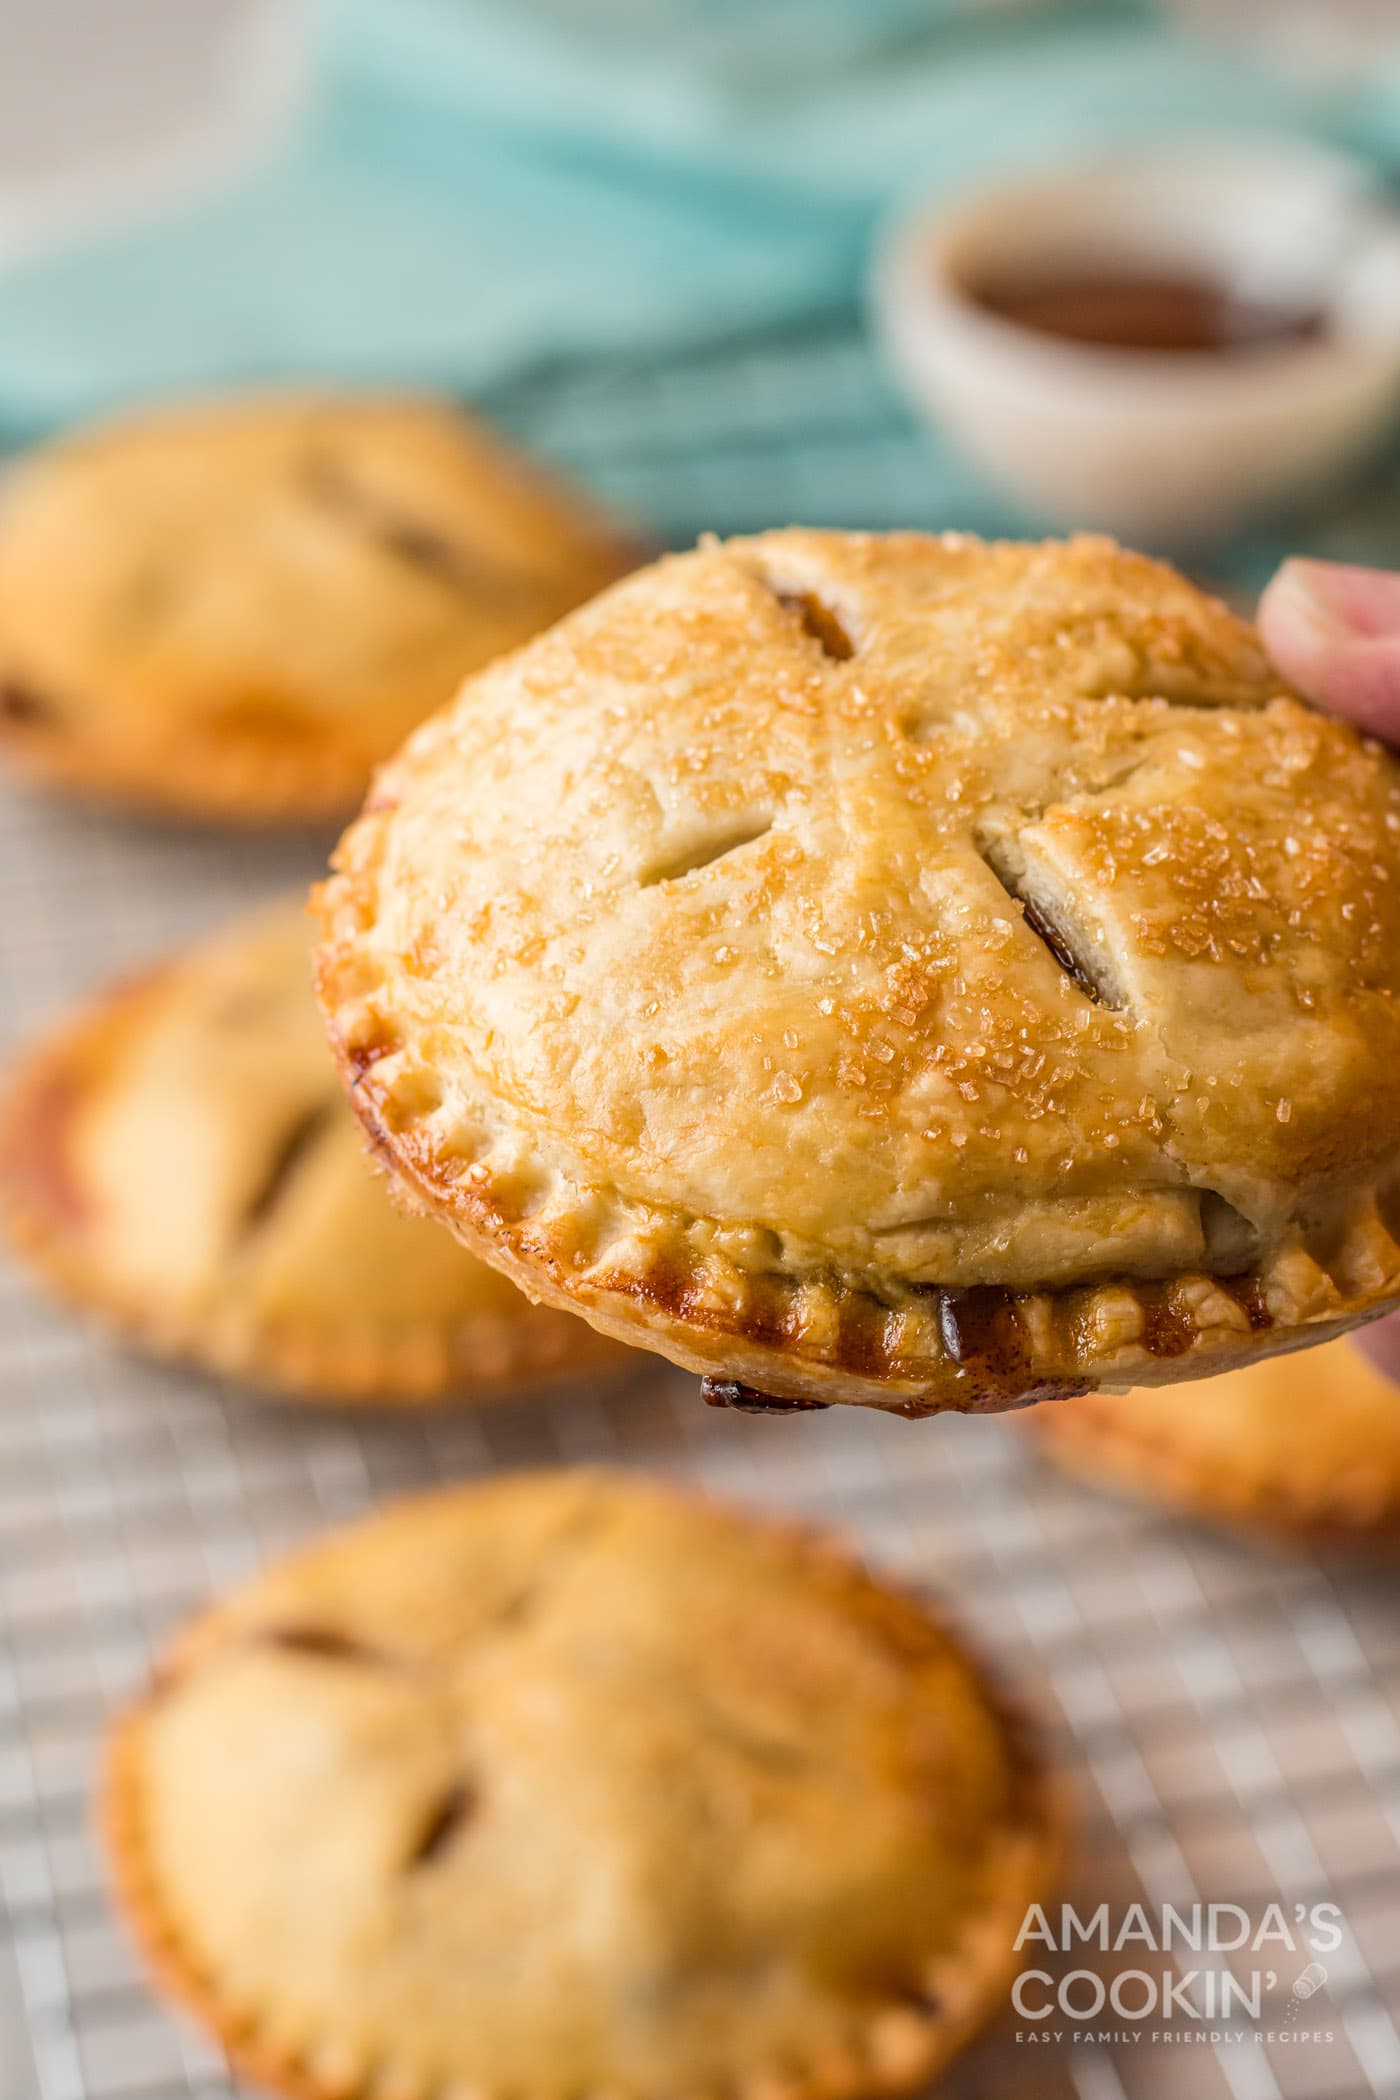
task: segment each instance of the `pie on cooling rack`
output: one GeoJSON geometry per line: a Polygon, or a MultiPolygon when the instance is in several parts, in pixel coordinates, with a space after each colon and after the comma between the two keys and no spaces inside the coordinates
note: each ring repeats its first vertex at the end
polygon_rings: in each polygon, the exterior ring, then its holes
{"type": "Polygon", "coordinates": [[[428,1206],[532,1293],[704,1373],[740,1404],[859,1402],[922,1413],[1194,1377],[1334,1334],[1400,1300],[1400,763],[1284,691],[1249,627],[1167,568],[1094,539],[1042,546],[791,531],[704,547],[641,572],[476,679],[385,768],[321,898],[320,990],[352,1096],[384,1157],[428,1206]]]}
{"type": "Polygon", "coordinates": [[[33,1048],[0,1096],[0,1207],[17,1243],[62,1295],[144,1346],[276,1389],[337,1399],[425,1402],[448,1394],[483,1400],[624,1355],[567,1315],[531,1307],[512,1285],[434,1225],[403,1213],[366,1159],[362,1132],[346,1108],[311,994],[304,902],[299,896],[243,920],[140,979],[107,992],[33,1048]]]}
{"type": "Polygon", "coordinates": [[[1400,1550],[1400,1392],[1348,1340],[1337,1340],[1316,1351],[1269,1359],[1206,1382],[1157,1391],[1089,1395],[1033,1414],[1033,1426],[1046,1451],[1067,1469],[1100,1484],[1280,1542],[1393,1554],[1400,1550]]]}
{"type": "Polygon", "coordinates": [[[469,671],[532,634],[642,558],[601,514],[548,480],[468,418],[432,401],[369,395],[227,398],[115,420],[41,451],[15,473],[0,506],[0,750],[24,771],[61,784],[192,816],[258,823],[340,815],[352,808],[373,767],[469,671]]]}
{"type": "Polygon", "coordinates": [[[426,2100],[701,2094],[831,2100],[922,2086],[1006,1992],[1026,1905],[1048,1893],[1059,1819],[1033,1744],[950,1632],[822,1540],[615,1476],[576,1472],[508,1478],[406,1502],[325,1538],[196,1619],[114,1738],[105,1819],[118,1892],[161,1981],[216,2030],[237,2069],[300,2100],[426,2100]]]}

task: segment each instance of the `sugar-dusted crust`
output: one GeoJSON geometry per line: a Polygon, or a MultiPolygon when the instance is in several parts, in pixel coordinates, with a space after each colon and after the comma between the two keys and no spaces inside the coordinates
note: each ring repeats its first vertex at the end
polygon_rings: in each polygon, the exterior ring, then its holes
{"type": "Polygon", "coordinates": [[[1200,1386],[1186,1385],[1169,1391],[1092,1395],[1032,1414],[1029,1425],[1042,1448],[1069,1470],[1095,1483],[1278,1544],[1391,1557],[1400,1551],[1400,1392],[1351,1344],[1342,1339],[1305,1355],[1265,1360],[1200,1386]]]}
{"type": "Polygon", "coordinates": [[[1007,1990],[1026,1906],[1044,1898],[1059,1857],[1061,1809],[1027,1725],[924,1606],[872,1580],[830,1541],[616,1477],[578,1474],[520,1477],[408,1502],[324,1541],[196,1621],[111,1741],[103,1821],[119,1899],[161,1984],[215,2031],[236,2069],[298,2100],[442,2100],[461,2091],[547,2100],[612,2090],[656,2100],[714,2093],[830,2100],[918,2088],[970,2038],[1007,1990]],[[300,1842],[280,1849],[272,1828],[294,1812],[300,1842]]]}
{"type": "Polygon", "coordinates": [[[1044,546],[787,531],[671,559],[632,578],[474,681],[385,768],[320,897],[320,992],[351,1095],[385,1160],[422,1200],[530,1293],[704,1373],[785,1401],[856,1401],[918,1414],[1189,1378],[1325,1338],[1400,1303],[1400,773],[1387,753],[1287,695],[1249,627],[1169,570],[1095,539],[1044,546]]]}
{"type": "Polygon", "coordinates": [[[362,1135],[341,1099],[310,995],[303,900],[298,896],[254,915],[140,977],[108,990],[30,1049],[0,1092],[0,1214],[16,1247],[57,1294],[139,1347],[304,1400],[421,1406],[453,1397],[492,1401],[624,1360],[621,1352],[566,1315],[531,1307],[504,1280],[455,1245],[439,1226],[403,1213],[365,1155],[362,1135]]]}
{"type": "Polygon", "coordinates": [[[0,507],[0,753],[33,778],[174,814],[253,824],[311,821],[344,815],[362,792],[372,767],[471,670],[528,637],[643,557],[608,520],[446,404],[388,395],[304,394],[221,399],[120,418],[44,449],[14,472],[0,507]]]}

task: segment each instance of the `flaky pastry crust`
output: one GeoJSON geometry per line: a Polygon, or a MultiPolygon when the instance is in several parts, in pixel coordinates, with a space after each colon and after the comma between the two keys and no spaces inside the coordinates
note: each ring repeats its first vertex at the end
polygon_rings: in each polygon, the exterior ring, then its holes
{"type": "Polygon", "coordinates": [[[118,1893],[161,1982],[215,2030],[237,2068],[298,2100],[443,2100],[461,2093],[543,2100],[622,2092],[641,2100],[714,2095],[832,2100],[917,2087],[965,2042],[1006,1991],[1025,1907],[1046,1894],[1058,1846],[1059,1811],[1031,1737],[947,1630],[820,1537],[729,1513],[656,1487],[589,1472],[511,1478],[407,1502],[326,1538],[197,1619],[113,1738],[104,1819],[118,1893]]]}
{"type": "Polygon", "coordinates": [[[255,825],[343,816],[363,792],[372,768],[471,670],[545,626],[644,557],[604,515],[544,476],[466,416],[428,399],[350,394],[227,398],[122,417],[41,450],[13,472],[0,505],[0,753],[23,772],[48,782],[171,813],[255,825]]]}
{"type": "Polygon", "coordinates": [[[1202,1384],[1118,1395],[1094,1394],[1033,1413],[1030,1424],[1043,1448],[1063,1467],[1095,1483],[1277,1544],[1390,1557],[1400,1551],[1400,1393],[1353,1344],[1343,1338],[1312,1352],[1268,1359],[1202,1384]]]}
{"type": "Polygon", "coordinates": [[[304,899],[299,895],[252,914],[143,976],[108,990],[33,1046],[0,1094],[0,1212],[17,1247],[61,1296],[143,1348],[301,1398],[411,1405],[449,1398],[499,1399],[566,1375],[625,1363],[624,1353],[563,1314],[531,1306],[506,1280],[426,1220],[408,1215],[367,1158],[362,1131],[346,1108],[312,997],[304,899]]]}
{"type": "Polygon", "coordinates": [[[640,573],[477,678],[384,769],[320,899],[322,1003],[357,1109],[404,1183],[527,1291],[707,1374],[740,1401],[861,1402],[917,1414],[1188,1378],[1327,1337],[1400,1301],[1400,765],[1381,748],[1288,695],[1248,626],[1167,568],[1094,539],[1040,546],[792,531],[703,548],[640,573]]]}

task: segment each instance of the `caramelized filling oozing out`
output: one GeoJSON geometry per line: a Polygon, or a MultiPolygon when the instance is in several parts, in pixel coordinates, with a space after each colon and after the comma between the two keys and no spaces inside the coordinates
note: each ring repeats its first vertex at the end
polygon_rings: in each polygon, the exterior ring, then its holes
{"type": "Polygon", "coordinates": [[[453,539],[429,523],[398,508],[349,474],[337,460],[317,455],[307,461],[301,484],[312,501],[370,539],[389,557],[478,603],[504,599],[516,603],[535,601],[541,594],[541,579],[521,571],[503,568],[459,538],[453,539]]]}
{"type": "Polygon", "coordinates": [[[477,1806],[474,1792],[464,1783],[459,1782],[446,1791],[425,1821],[406,1864],[412,1870],[430,1865],[444,1853],[454,1838],[472,1817],[477,1806]]]}
{"type": "Polygon", "coordinates": [[[51,722],[57,718],[57,711],[51,703],[30,687],[16,680],[0,680],[0,721],[20,726],[51,722]]]}
{"type": "Polygon", "coordinates": [[[296,1653],[332,1660],[375,1664],[381,1659],[366,1645],[335,1629],[312,1624],[275,1624],[258,1629],[257,1638],[264,1643],[296,1653]]]}
{"type": "Polygon", "coordinates": [[[708,1405],[753,1414],[776,1414],[824,1410],[830,1403],[808,1398],[781,1398],[761,1392],[740,1382],[704,1377],[701,1384],[702,1397],[708,1405]]]}
{"type": "Polygon", "coordinates": [[[243,1214],[242,1227],[245,1234],[253,1232],[268,1220],[288,1192],[300,1168],[337,1115],[338,1101],[326,1100],[316,1104],[296,1119],[288,1129],[261,1182],[243,1214]]]}
{"type": "Polygon", "coordinates": [[[1066,976],[1093,1002],[1120,1011],[1127,1004],[1117,987],[1110,983],[1103,967],[1097,965],[1062,913],[1057,914],[1042,889],[1038,888],[1018,840],[999,836],[978,841],[978,851],[986,866],[1021,911],[1027,928],[1042,942],[1066,976]]]}
{"type": "Polygon", "coordinates": [[[775,592],[779,603],[797,618],[804,632],[817,643],[825,655],[836,661],[849,661],[855,654],[855,643],[835,611],[812,591],[788,591],[780,589],[775,592]]]}

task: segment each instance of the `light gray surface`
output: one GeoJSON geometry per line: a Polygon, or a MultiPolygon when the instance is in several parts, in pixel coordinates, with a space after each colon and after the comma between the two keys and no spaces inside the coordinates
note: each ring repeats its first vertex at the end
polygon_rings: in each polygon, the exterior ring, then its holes
{"type": "Polygon", "coordinates": [[[196,127],[219,107],[224,94],[230,34],[249,16],[254,0],[0,0],[0,186],[37,185],[129,150],[144,149],[153,135],[176,136],[196,127]]]}
{"type": "Polygon", "coordinates": [[[198,190],[240,166],[286,123],[303,90],[304,0],[0,0],[0,264],[51,243],[92,233],[114,219],[198,190]]]}

